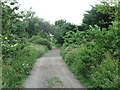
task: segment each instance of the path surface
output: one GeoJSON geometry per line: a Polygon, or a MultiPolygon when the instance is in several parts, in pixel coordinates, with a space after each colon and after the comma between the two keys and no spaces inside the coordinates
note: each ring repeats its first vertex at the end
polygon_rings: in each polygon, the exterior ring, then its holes
{"type": "Polygon", "coordinates": [[[72,73],[71,73],[62,59],[60,55],[60,50],[58,49],[54,49],[50,51],[40,58],[38,59],[31,73],[31,74],[25,82],[25,88],[48,88],[49,85],[48,80],[52,79],[52,78],[56,77],[61,81],[63,85],[59,87],[62,88],[83,88],[83,86],[79,83],[80,82],[76,80],[72,73]]]}

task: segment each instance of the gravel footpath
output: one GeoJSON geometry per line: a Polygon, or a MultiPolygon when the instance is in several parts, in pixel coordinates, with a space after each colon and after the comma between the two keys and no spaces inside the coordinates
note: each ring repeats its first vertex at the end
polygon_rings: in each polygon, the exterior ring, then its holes
{"type": "Polygon", "coordinates": [[[79,81],[75,79],[74,75],[71,73],[62,59],[60,55],[60,50],[56,48],[50,51],[40,58],[39,58],[35,64],[35,67],[34,65],[32,72],[31,70],[31,74],[25,82],[24,85],[25,88],[48,88],[49,86],[48,80],[52,79],[52,78],[56,77],[62,82],[62,86],[58,87],[54,87],[57,88],[83,88],[83,87],[79,82],[79,81]]]}

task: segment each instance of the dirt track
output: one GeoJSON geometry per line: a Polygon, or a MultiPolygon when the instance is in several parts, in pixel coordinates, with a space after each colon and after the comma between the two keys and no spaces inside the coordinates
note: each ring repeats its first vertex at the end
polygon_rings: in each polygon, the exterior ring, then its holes
{"type": "Polygon", "coordinates": [[[50,51],[40,58],[39,58],[35,64],[35,66],[34,66],[30,76],[28,78],[25,82],[24,87],[27,88],[48,88],[50,83],[48,83],[48,81],[55,77],[59,79],[62,83],[63,84],[56,87],[54,88],[83,88],[83,86],[79,83],[80,82],[76,80],[72,73],[71,73],[62,59],[60,55],[60,50],[58,49],[54,49],[50,51]]]}

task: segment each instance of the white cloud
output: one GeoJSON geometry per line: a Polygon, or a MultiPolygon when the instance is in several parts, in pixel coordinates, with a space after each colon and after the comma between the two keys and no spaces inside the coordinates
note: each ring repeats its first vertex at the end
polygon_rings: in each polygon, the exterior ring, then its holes
{"type": "Polygon", "coordinates": [[[35,11],[38,17],[39,16],[41,18],[43,18],[48,21],[52,21],[50,22],[53,23],[57,20],[62,19],[64,19],[72,23],[76,24],[80,24],[82,22],[83,14],[84,14],[86,10],[90,10],[91,8],[90,4],[91,5],[93,5],[98,1],[100,0],[16,0],[21,4],[20,9],[21,10],[28,10],[31,6],[33,9],[33,11],[35,11]]]}

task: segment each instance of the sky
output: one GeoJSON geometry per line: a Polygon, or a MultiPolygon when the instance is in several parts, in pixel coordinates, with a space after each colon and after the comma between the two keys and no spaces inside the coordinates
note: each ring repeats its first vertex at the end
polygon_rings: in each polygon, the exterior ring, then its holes
{"type": "Polygon", "coordinates": [[[53,24],[55,24],[53,23],[57,20],[63,19],[67,21],[68,22],[79,25],[82,23],[83,16],[86,10],[90,10],[91,9],[91,5],[95,6],[94,5],[100,0],[16,0],[20,3],[18,4],[22,4],[20,6],[20,10],[29,10],[30,8],[31,7],[32,7],[32,11],[35,11],[37,16],[46,20],[47,21],[48,21],[53,24]]]}

